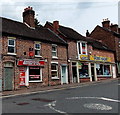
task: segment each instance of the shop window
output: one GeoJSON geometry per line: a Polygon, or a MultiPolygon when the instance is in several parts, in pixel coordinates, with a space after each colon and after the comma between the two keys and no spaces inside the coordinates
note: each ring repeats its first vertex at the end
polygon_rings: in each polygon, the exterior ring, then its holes
{"type": "Polygon", "coordinates": [[[78,42],[78,52],[79,56],[80,54],[84,54],[87,55],[87,43],[85,42],[78,42]]]}
{"type": "Polygon", "coordinates": [[[29,67],[29,82],[35,82],[39,81],[37,82],[42,81],[42,69],[41,68],[36,66],[37,67],[31,67],[33,66],[29,67]]]}
{"type": "Polygon", "coordinates": [[[15,39],[8,39],[8,53],[15,53],[15,39]]]}
{"type": "Polygon", "coordinates": [[[57,57],[57,45],[52,45],[52,57],[57,57]]]}
{"type": "Polygon", "coordinates": [[[51,77],[54,78],[58,78],[58,64],[56,63],[52,63],[51,66],[51,77]]]}
{"type": "Polygon", "coordinates": [[[41,44],[39,43],[35,43],[35,56],[40,56],[41,44]]]}
{"type": "Polygon", "coordinates": [[[80,78],[84,78],[89,77],[88,72],[88,64],[86,63],[79,63],[78,68],[79,66],[79,74],[80,78]]]}
{"type": "Polygon", "coordinates": [[[97,74],[98,75],[106,76],[107,75],[111,75],[110,69],[110,65],[97,64],[96,66],[97,74]]]}

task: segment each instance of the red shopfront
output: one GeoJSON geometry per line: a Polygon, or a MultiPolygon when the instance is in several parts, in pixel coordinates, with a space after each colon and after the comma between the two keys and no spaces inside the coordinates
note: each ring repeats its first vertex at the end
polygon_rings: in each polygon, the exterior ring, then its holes
{"type": "Polygon", "coordinates": [[[32,83],[37,82],[35,83],[39,82],[42,82],[42,68],[43,68],[45,63],[44,60],[35,60],[29,59],[26,59],[22,60],[18,60],[19,72],[19,85],[22,86],[29,86],[29,83],[32,83]]]}

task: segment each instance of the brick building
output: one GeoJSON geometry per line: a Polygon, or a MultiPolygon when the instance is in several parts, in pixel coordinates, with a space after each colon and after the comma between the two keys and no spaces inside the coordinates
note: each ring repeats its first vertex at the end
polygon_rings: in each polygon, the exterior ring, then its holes
{"type": "Polygon", "coordinates": [[[0,21],[2,21],[2,28],[0,32],[2,32],[2,36],[0,39],[2,46],[1,56],[1,60],[0,62],[2,67],[2,71],[0,71],[0,75],[2,75],[2,82],[3,90],[14,90],[18,89],[22,87],[38,87],[52,85],[59,85],[64,83],[68,83],[68,79],[67,60],[67,43],[55,34],[48,29],[43,28],[42,26],[36,27],[35,28],[34,20],[34,16],[35,12],[33,11],[32,7],[27,7],[29,8],[24,9],[23,16],[23,23],[0,17],[0,21]]]}
{"type": "Polygon", "coordinates": [[[113,51],[105,45],[100,42],[88,37],[85,37],[80,34],[71,28],[66,27],[59,25],[59,22],[57,21],[52,22],[54,23],[46,22],[46,23],[44,27],[50,29],[57,34],[64,40],[68,43],[68,52],[69,78],[69,82],[78,82],[76,83],[90,81],[95,81],[108,78],[115,78],[116,76],[116,72],[114,56],[114,51],[113,51]]]}
{"type": "Polygon", "coordinates": [[[104,19],[102,23],[102,27],[98,25],[94,28],[94,29],[90,34],[89,36],[100,41],[105,44],[109,47],[115,51],[115,60],[117,68],[117,76],[120,76],[120,27],[119,29],[117,24],[110,24],[110,21],[108,19],[104,19]]]}

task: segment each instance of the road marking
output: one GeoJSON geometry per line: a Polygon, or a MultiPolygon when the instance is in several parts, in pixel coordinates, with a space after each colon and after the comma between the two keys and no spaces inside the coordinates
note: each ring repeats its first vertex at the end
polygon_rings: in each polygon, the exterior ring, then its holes
{"type": "Polygon", "coordinates": [[[112,108],[113,107],[102,104],[92,103],[88,103],[90,104],[84,104],[83,106],[87,108],[91,109],[104,110],[111,110],[112,108]]]}
{"type": "Polygon", "coordinates": [[[120,100],[110,99],[111,98],[99,97],[72,97],[68,98],[65,99],[69,99],[73,100],[80,99],[96,99],[108,101],[115,102],[119,103],[120,101],[120,100]]]}
{"type": "Polygon", "coordinates": [[[53,102],[43,106],[47,106],[51,109],[59,113],[66,115],[69,115],[65,112],[54,108],[56,105],[56,101],[53,101],[53,102]]]}

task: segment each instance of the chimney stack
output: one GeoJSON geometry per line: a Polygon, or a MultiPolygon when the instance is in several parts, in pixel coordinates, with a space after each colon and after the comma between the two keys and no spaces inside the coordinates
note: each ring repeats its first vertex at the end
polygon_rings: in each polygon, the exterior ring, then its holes
{"type": "Polygon", "coordinates": [[[53,21],[53,26],[54,32],[58,32],[57,31],[59,28],[59,21],[53,21]]]}
{"type": "Polygon", "coordinates": [[[118,32],[120,35],[120,28],[118,28],[118,32]]]}
{"type": "Polygon", "coordinates": [[[86,37],[89,37],[90,35],[89,31],[87,29],[86,33],[86,37]]]}
{"type": "Polygon", "coordinates": [[[32,7],[28,6],[28,7],[24,9],[23,16],[23,23],[27,23],[30,27],[35,28],[35,24],[34,19],[35,12],[33,11],[32,7]]]}
{"type": "Polygon", "coordinates": [[[103,19],[102,26],[105,28],[110,29],[110,21],[108,19],[107,17],[107,19],[103,19]]]}
{"type": "Polygon", "coordinates": [[[112,30],[110,31],[118,32],[118,25],[116,24],[111,24],[110,29],[112,30]]]}

